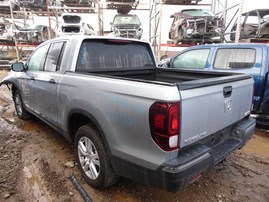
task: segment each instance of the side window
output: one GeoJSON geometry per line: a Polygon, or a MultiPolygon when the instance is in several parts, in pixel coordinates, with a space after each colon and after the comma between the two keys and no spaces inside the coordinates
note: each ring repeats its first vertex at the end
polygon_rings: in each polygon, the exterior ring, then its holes
{"type": "Polygon", "coordinates": [[[173,62],[173,68],[186,69],[204,69],[206,64],[210,49],[200,49],[196,50],[192,50],[181,54],[176,57],[173,62]]]}
{"type": "Polygon", "coordinates": [[[35,51],[31,57],[28,64],[28,70],[31,71],[43,71],[44,64],[48,50],[49,46],[48,44],[44,46],[42,46],[35,51]]]}
{"type": "Polygon", "coordinates": [[[255,64],[256,50],[254,49],[234,49],[230,48],[232,49],[219,49],[217,52],[216,57],[214,63],[214,68],[219,69],[246,69],[253,68],[255,64]]]}
{"type": "Polygon", "coordinates": [[[62,53],[64,48],[65,42],[55,42],[57,43],[53,43],[50,48],[48,54],[45,65],[45,71],[55,72],[56,71],[60,69],[61,59],[61,53],[62,53]]]}

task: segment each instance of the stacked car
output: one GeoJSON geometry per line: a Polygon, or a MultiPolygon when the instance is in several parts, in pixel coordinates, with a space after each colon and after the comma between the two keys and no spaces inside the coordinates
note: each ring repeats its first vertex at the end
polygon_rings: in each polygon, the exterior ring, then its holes
{"type": "Polygon", "coordinates": [[[20,41],[36,44],[43,42],[51,38],[54,38],[55,36],[55,32],[49,27],[45,25],[26,25],[23,27],[18,29],[18,34],[17,32],[16,36],[19,42],[20,41]]]}
{"type": "Polygon", "coordinates": [[[209,10],[205,9],[186,9],[174,14],[170,16],[173,20],[171,27],[170,26],[169,38],[176,44],[180,42],[185,43],[201,43],[216,42],[220,42],[221,38],[220,37],[224,31],[224,22],[223,18],[219,17],[214,14],[209,10]]]}
{"type": "MultiPolygon", "coordinates": [[[[242,14],[241,23],[240,39],[259,38],[269,38],[269,9],[258,9],[256,10],[252,10],[248,12],[242,14]]],[[[235,39],[235,33],[237,25],[237,19],[236,22],[233,26],[231,30],[231,33],[230,38],[233,42],[235,39]]]]}
{"type": "Polygon", "coordinates": [[[119,37],[130,38],[141,39],[143,33],[143,29],[141,27],[141,23],[137,15],[133,14],[117,14],[114,18],[112,23],[111,23],[113,34],[114,36],[119,37]]]}
{"type": "Polygon", "coordinates": [[[63,23],[60,27],[58,31],[58,34],[59,36],[64,35],[75,35],[73,34],[82,35],[95,35],[95,32],[93,28],[90,24],[87,23],[82,21],[82,17],[80,15],[68,13],[62,15],[63,23]]]}
{"type": "Polygon", "coordinates": [[[14,12],[14,10],[16,11],[20,9],[20,3],[16,0],[0,0],[0,12],[3,13],[10,13],[10,6],[14,12]]]}
{"type": "Polygon", "coordinates": [[[0,42],[3,42],[10,43],[14,42],[15,36],[16,33],[19,28],[19,26],[8,21],[2,20],[0,20],[0,42]]]}

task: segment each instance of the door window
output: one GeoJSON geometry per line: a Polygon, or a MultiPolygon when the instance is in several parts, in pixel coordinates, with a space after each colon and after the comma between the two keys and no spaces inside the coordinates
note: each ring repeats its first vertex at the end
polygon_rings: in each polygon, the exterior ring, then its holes
{"type": "Polygon", "coordinates": [[[48,54],[45,65],[45,71],[55,72],[56,71],[60,69],[61,61],[61,57],[63,50],[65,42],[55,42],[57,43],[53,43],[50,48],[48,54]]]}
{"type": "Polygon", "coordinates": [[[192,50],[181,54],[176,57],[173,62],[173,68],[184,69],[204,69],[207,61],[210,50],[211,49],[199,49],[197,50],[192,50]]]}
{"type": "Polygon", "coordinates": [[[219,69],[249,69],[254,67],[255,63],[256,53],[255,49],[236,49],[232,48],[230,49],[219,49],[217,52],[216,57],[214,63],[214,68],[219,69]]]}
{"type": "Polygon", "coordinates": [[[49,46],[48,44],[46,45],[45,45],[39,48],[34,52],[29,61],[28,66],[28,70],[31,71],[43,71],[44,64],[46,57],[49,46]]]}

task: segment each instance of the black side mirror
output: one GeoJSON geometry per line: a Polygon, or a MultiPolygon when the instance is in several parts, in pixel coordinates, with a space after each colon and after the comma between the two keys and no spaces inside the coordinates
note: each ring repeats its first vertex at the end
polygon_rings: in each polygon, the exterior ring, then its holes
{"type": "Polygon", "coordinates": [[[19,62],[15,63],[11,65],[11,69],[16,72],[20,72],[24,71],[25,68],[23,63],[22,62],[19,62]]]}

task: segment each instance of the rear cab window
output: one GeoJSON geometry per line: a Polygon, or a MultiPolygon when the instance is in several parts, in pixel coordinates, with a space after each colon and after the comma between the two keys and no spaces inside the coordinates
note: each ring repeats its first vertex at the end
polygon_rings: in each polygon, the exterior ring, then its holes
{"type": "Polygon", "coordinates": [[[215,59],[213,66],[213,68],[218,69],[250,69],[254,67],[255,66],[256,54],[256,50],[251,48],[229,48],[221,49],[221,48],[217,50],[217,51],[215,59]]]}
{"type": "Polygon", "coordinates": [[[145,69],[145,67],[152,68],[156,68],[155,60],[153,55],[148,44],[143,43],[135,41],[122,40],[104,39],[101,40],[97,39],[91,39],[89,40],[84,40],[81,45],[77,62],[76,69],[77,72],[96,72],[112,70],[124,70],[141,69],[145,69]]]}

